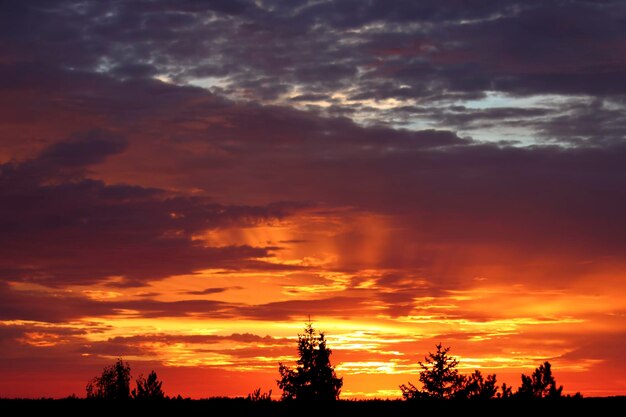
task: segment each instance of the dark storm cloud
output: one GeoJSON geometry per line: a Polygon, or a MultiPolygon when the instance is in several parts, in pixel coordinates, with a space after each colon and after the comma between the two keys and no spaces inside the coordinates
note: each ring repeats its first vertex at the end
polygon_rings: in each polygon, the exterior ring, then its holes
{"type": "MultiPolygon", "coordinates": [[[[166,0],[105,2],[68,0],[52,2],[7,2],[0,21],[3,53],[0,68],[5,83],[15,86],[17,74],[34,74],[51,68],[70,70],[72,74],[51,79],[59,87],[75,76],[88,82],[86,74],[96,72],[136,82],[161,75],[181,83],[212,76],[202,84],[221,94],[258,101],[275,100],[310,107],[315,101],[330,105],[324,113],[352,117],[365,115],[371,120],[409,126],[416,120],[427,120],[431,125],[467,130],[480,141],[482,128],[494,128],[506,117],[503,127],[526,129],[534,135],[533,140],[577,144],[590,138],[568,129],[551,129],[537,124],[537,118],[562,120],[561,103],[513,115],[506,105],[487,111],[424,111],[424,106],[453,101],[455,105],[467,100],[485,98],[488,91],[515,96],[555,94],[576,98],[587,96],[585,105],[610,97],[619,112],[624,112],[626,9],[623,2],[553,1],[535,2],[474,0],[470,2],[356,1],[307,2],[303,1],[177,2],[166,0]],[[396,106],[382,110],[365,103],[389,99],[417,102],[420,106],[396,106]],[[335,94],[340,90],[347,101],[341,101],[335,94]]],[[[120,105],[112,91],[102,97],[98,112],[115,111],[116,106],[131,107],[130,120],[142,113],[142,96],[124,95],[131,102],[120,105]]],[[[600,135],[623,140],[626,129],[623,124],[597,127],[590,118],[575,125],[585,130],[599,129],[600,135]]],[[[152,85],[154,100],[171,100],[172,87],[152,85]]],[[[69,102],[78,106],[85,97],[80,96],[69,102]]],[[[179,90],[179,94],[194,95],[191,91],[179,90]]]]}
{"type": "Polygon", "coordinates": [[[95,130],[77,134],[68,140],[56,143],[48,148],[40,157],[41,161],[48,161],[53,164],[62,167],[68,167],[85,166],[90,165],[104,161],[109,155],[113,155],[121,152],[127,147],[128,143],[126,139],[105,131],[95,130]]]}
{"type": "Polygon", "coordinates": [[[215,318],[233,317],[233,309],[238,306],[232,304],[209,300],[187,300],[168,302],[161,302],[151,299],[143,299],[124,301],[97,301],[81,296],[73,295],[61,292],[57,293],[49,293],[26,291],[17,291],[2,283],[0,287],[0,296],[2,303],[0,310],[0,319],[5,320],[24,320],[54,323],[61,323],[88,317],[95,317],[124,315],[127,310],[135,311],[131,316],[151,318],[166,317],[182,317],[192,315],[198,315],[215,318]]]}
{"type": "Polygon", "coordinates": [[[626,114],[623,107],[623,102],[604,101],[599,99],[586,102],[573,103],[565,107],[565,112],[534,123],[538,134],[555,142],[568,142],[576,147],[586,144],[608,147],[624,143],[626,128],[626,114]]]}
{"type": "MultiPolygon", "coordinates": [[[[592,342],[581,337],[579,341],[579,347],[572,351],[565,353],[561,358],[576,360],[592,359],[601,360],[600,367],[614,367],[626,365],[621,347],[626,343],[626,333],[614,333],[609,333],[596,336],[592,342]]],[[[623,312],[619,312],[615,314],[623,316],[623,312]]]]}
{"type": "Polygon", "coordinates": [[[461,106],[452,106],[434,116],[435,119],[439,120],[442,126],[448,126],[452,125],[464,128],[470,125],[477,125],[481,127],[492,127],[500,125],[504,123],[513,123],[521,120],[525,123],[529,123],[528,119],[548,116],[553,112],[547,108],[512,108],[502,107],[487,109],[472,109],[461,106]]]}
{"type": "MultiPolygon", "coordinates": [[[[232,102],[198,88],[181,87],[152,80],[119,81],[103,75],[76,73],[74,79],[61,70],[48,70],[61,84],[34,73],[20,75],[47,94],[22,98],[12,108],[14,132],[21,139],[29,124],[24,115],[56,98],[52,116],[42,112],[36,122],[41,130],[68,131],[66,141],[45,140],[39,154],[28,160],[3,164],[3,226],[12,233],[1,237],[10,244],[3,263],[5,277],[70,282],[101,280],[114,274],[128,277],[120,285],[136,285],[149,279],[211,267],[275,269],[288,267],[257,261],[277,248],[249,247],[205,248],[190,239],[196,232],[229,224],[241,226],[285,214],[293,204],[267,203],[286,200],[321,203],[398,216],[400,243],[391,242],[379,262],[388,267],[428,268],[440,257],[435,245],[502,245],[526,254],[565,253],[614,256],[622,251],[626,202],[623,166],[626,151],[620,139],[623,117],[616,107],[620,101],[599,101],[590,106],[583,102],[564,105],[556,118],[548,107],[484,109],[453,107],[442,118],[455,117],[458,124],[519,123],[519,118],[529,117],[547,139],[562,142],[565,138],[577,147],[543,146],[515,148],[503,143],[481,144],[444,130],[409,131],[380,126],[361,127],[347,118],[332,118],[282,107],[232,102]],[[78,172],[69,172],[79,161],[97,163],[104,175],[122,168],[128,184],[107,183],[84,176],[84,165],[78,172]],[[220,200],[244,205],[224,205],[203,197],[163,192],[163,188],[199,190],[220,200]],[[42,181],[42,166],[54,173],[55,181],[42,181]],[[129,185],[147,179],[163,186],[155,187],[129,185]],[[90,134],[73,132],[89,120],[90,134]],[[67,260],[67,253],[80,254],[77,265],[67,260]],[[59,126],[56,120],[74,120],[59,126]],[[85,269],[92,277],[80,277],[85,269]]],[[[348,261],[359,236],[338,236],[346,268],[359,268],[359,261],[348,261]]]]}
{"type": "Polygon", "coordinates": [[[444,93],[468,93],[492,90],[522,94],[554,93],[611,95],[623,94],[626,13],[623,2],[550,1],[529,3],[512,1],[433,2],[344,1],[322,2],[176,2],[162,0],[158,1],[82,2],[11,2],[3,16],[3,36],[11,42],[5,43],[5,62],[27,62],[40,61],[65,67],[109,72],[124,77],[150,76],[159,73],[182,79],[206,76],[228,77],[231,89],[254,90],[258,97],[272,98],[296,85],[300,86],[304,95],[320,96],[344,87],[352,87],[352,96],[361,98],[412,97],[418,99],[441,98],[444,93]]]}
{"type": "Polygon", "coordinates": [[[15,290],[6,284],[0,284],[0,320],[24,320],[51,323],[60,323],[92,317],[115,316],[127,316],[139,318],[191,317],[200,318],[244,318],[256,320],[268,320],[303,319],[312,313],[339,317],[357,311],[368,312],[366,298],[350,297],[334,297],[309,300],[294,300],[261,304],[230,303],[212,300],[159,301],[152,299],[137,299],[121,301],[100,301],[62,292],[42,292],[15,290]]]}
{"type": "Polygon", "coordinates": [[[0,297],[2,301],[0,308],[0,317],[4,320],[24,320],[54,323],[60,323],[82,317],[92,317],[100,315],[108,315],[114,312],[111,308],[85,298],[64,296],[60,297],[55,297],[54,295],[15,291],[3,281],[0,285],[0,297]]]}
{"type": "Polygon", "coordinates": [[[2,251],[0,273],[3,280],[25,280],[55,286],[64,283],[91,283],[113,277],[123,277],[116,285],[139,285],[143,282],[212,267],[243,268],[249,266],[264,269],[263,262],[251,258],[265,258],[273,247],[257,248],[246,246],[207,247],[191,238],[205,230],[234,223],[243,225],[284,216],[288,211],[288,205],[280,204],[263,207],[219,205],[205,198],[176,195],[161,190],[121,184],[110,185],[73,173],[69,178],[65,168],[83,167],[103,160],[108,156],[125,150],[126,140],[103,132],[91,131],[54,144],[44,149],[39,158],[0,165],[0,219],[2,251]]]}
{"type": "MultiPolygon", "coordinates": [[[[249,350],[244,347],[249,345],[266,352],[272,352],[268,346],[290,346],[293,342],[290,340],[282,338],[275,338],[268,336],[263,337],[255,334],[246,333],[242,334],[235,333],[230,335],[182,335],[160,334],[149,334],[140,336],[114,337],[105,341],[97,342],[93,342],[83,346],[78,350],[82,353],[112,356],[123,354],[127,356],[129,351],[136,355],[146,356],[154,353],[146,344],[162,344],[171,345],[175,344],[204,345],[216,345],[221,342],[234,342],[241,346],[234,350],[229,348],[230,354],[243,355],[249,357],[254,356],[243,354],[249,350]]],[[[194,348],[201,353],[203,350],[198,347],[194,348]]]]}
{"type": "Polygon", "coordinates": [[[295,300],[272,302],[264,304],[247,306],[240,306],[235,310],[238,316],[256,320],[269,320],[273,321],[294,320],[305,320],[313,314],[345,318],[356,314],[368,312],[367,299],[356,297],[348,297],[339,296],[335,297],[311,299],[312,300],[295,300]]]}
{"type": "Polygon", "coordinates": [[[464,39],[459,46],[452,48],[434,59],[442,61],[451,76],[457,68],[466,74],[454,77],[453,89],[469,89],[473,88],[499,90],[516,94],[576,94],[609,95],[624,94],[624,90],[618,81],[623,75],[623,32],[625,15],[623,5],[605,6],[601,5],[565,4],[531,9],[516,16],[496,20],[480,25],[457,28],[453,36],[464,39]]]}

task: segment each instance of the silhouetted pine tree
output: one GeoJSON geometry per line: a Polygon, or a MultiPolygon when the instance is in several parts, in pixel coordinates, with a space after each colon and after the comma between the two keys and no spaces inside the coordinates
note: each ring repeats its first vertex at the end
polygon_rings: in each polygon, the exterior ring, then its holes
{"type": "Polygon", "coordinates": [[[332,352],[326,345],[326,341],[323,333],[317,333],[310,322],[306,324],[304,334],[298,335],[298,352],[299,356],[296,369],[291,369],[280,362],[279,366],[280,380],[277,380],[278,385],[283,391],[282,399],[311,400],[319,400],[328,401],[338,399],[343,382],[342,378],[338,378],[330,362],[330,356],[332,352]]]}
{"type": "Polygon", "coordinates": [[[410,383],[401,385],[400,388],[405,399],[414,399],[427,397],[441,399],[452,398],[461,387],[463,380],[459,375],[457,369],[458,361],[454,358],[448,355],[450,348],[443,348],[441,342],[436,346],[437,350],[434,354],[430,352],[425,358],[425,362],[419,362],[421,369],[419,379],[423,386],[423,390],[420,390],[410,383]]]}

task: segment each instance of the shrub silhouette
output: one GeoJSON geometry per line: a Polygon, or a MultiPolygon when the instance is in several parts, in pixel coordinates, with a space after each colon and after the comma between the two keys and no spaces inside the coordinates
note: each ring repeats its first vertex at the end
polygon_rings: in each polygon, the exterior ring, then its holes
{"type": "Polygon", "coordinates": [[[153,369],[146,380],[142,375],[136,380],[136,388],[132,392],[132,397],[136,399],[145,400],[155,400],[164,399],[165,397],[164,393],[162,389],[162,381],[159,381],[156,373],[153,369]]]}
{"type": "Polygon", "coordinates": [[[93,378],[86,386],[86,395],[88,399],[124,400],[130,399],[130,381],[131,377],[129,364],[124,362],[120,357],[115,364],[104,368],[101,375],[93,378]]]}
{"type": "Polygon", "coordinates": [[[332,352],[326,345],[326,341],[323,333],[319,333],[314,330],[311,322],[306,324],[304,334],[298,334],[298,352],[299,356],[296,369],[291,369],[279,362],[279,371],[281,379],[277,381],[278,386],[283,390],[282,399],[309,400],[315,400],[330,401],[338,399],[343,382],[343,378],[338,378],[330,362],[330,356],[332,352]]]}
{"type": "Polygon", "coordinates": [[[559,386],[557,389],[556,383],[551,370],[551,364],[547,361],[534,370],[531,376],[521,374],[522,384],[517,391],[516,395],[521,398],[556,398],[561,397],[563,387],[559,386]]]}
{"type": "Polygon", "coordinates": [[[410,382],[406,385],[401,385],[402,396],[406,399],[431,398],[443,399],[448,398],[453,398],[457,391],[462,387],[463,379],[458,373],[457,367],[458,361],[449,355],[449,347],[443,348],[441,342],[436,346],[437,350],[434,354],[430,352],[425,358],[425,362],[419,362],[421,369],[419,379],[423,386],[421,391],[410,382]]]}
{"type": "Polygon", "coordinates": [[[271,398],[272,390],[268,390],[270,391],[266,393],[261,393],[261,388],[258,388],[251,393],[250,392],[246,398],[246,400],[254,402],[266,401],[267,402],[271,401],[271,398]]]}

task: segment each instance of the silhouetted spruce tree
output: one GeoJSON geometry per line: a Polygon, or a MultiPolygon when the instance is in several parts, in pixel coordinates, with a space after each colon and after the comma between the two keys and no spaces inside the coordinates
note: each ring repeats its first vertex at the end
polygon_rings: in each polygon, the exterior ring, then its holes
{"type": "Polygon", "coordinates": [[[306,324],[304,334],[298,334],[298,353],[297,368],[291,369],[280,362],[279,366],[280,380],[277,380],[278,386],[283,390],[282,399],[330,401],[338,399],[343,382],[342,378],[338,378],[330,362],[330,356],[332,352],[326,345],[326,341],[323,333],[317,333],[310,322],[306,324]]]}
{"type": "Polygon", "coordinates": [[[88,399],[124,400],[130,399],[130,386],[131,372],[129,364],[124,362],[120,357],[115,364],[104,368],[101,375],[93,378],[86,386],[86,395],[88,399]]]}
{"type": "Polygon", "coordinates": [[[521,374],[522,383],[515,395],[521,398],[561,398],[563,386],[557,387],[556,382],[552,374],[551,365],[547,360],[545,363],[536,368],[531,376],[521,374]]]}
{"type": "Polygon", "coordinates": [[[487,375],[485,379],[480,370],[475,370],[474,373],[467,376],[459,376],[459,383],[457,391],[453,394],[454,398],[465,399],[490,399],[495,397],[499,388],[496,384],[496,374],[487,375]]]}
{"type": "Polygon", "coordinates": [[[454,358],[448,355],[450,348],[443,348],[441,343],[436,346],[437,350],[434,354],[430,352],[425,358],[425,362],[419,362],[421,369],[419,379],[423,386],[421,391],[411,383],[401,385],[400,387],[404,399],[433,398],[442,399],[449,398],[453,398],[463,383],[463,379],[458,373],[457,367],[458,361],[454,358]]]}
{"type": "Polygon", "coordinates": [[[142,374],[136,381],[136,388],[132,392],[132,397],[136,399],[145,400],[155,400],[164,399],[165,397],[164,393],[162,389],[162,381],[159,381],[156,373],[153,369],[146,380],[142,374]]]}

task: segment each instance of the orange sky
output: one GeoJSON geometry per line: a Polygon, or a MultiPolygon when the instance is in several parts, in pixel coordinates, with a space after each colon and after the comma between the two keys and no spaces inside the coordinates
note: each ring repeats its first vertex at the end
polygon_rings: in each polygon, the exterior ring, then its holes
{"type": "Polygon", "coordinates": [[[499,382],[518,387],[521,377],[548,359],[564,392],[591,395],[626,395],[626,256],[626,115],[624,5],[608,2],[489,2],[473,8],[438,2],[358,2],[347,8],[334,1],[127,2],[61,1],[13,2],[0,19],[0,397],[83,396],[86,382],[119,356],[130,362],[135,377],[156,369],[167,394],[200,397],[246,395],[258,387],[277,393],[278,362],[294,362],[297,337],[309,317],[326,334],[338,375],[345,378],[341,398],[400,397],[399,384],[418,381],[418,362],[440,342],[459,358],[463,372],[496,372],[499,382]]]}

